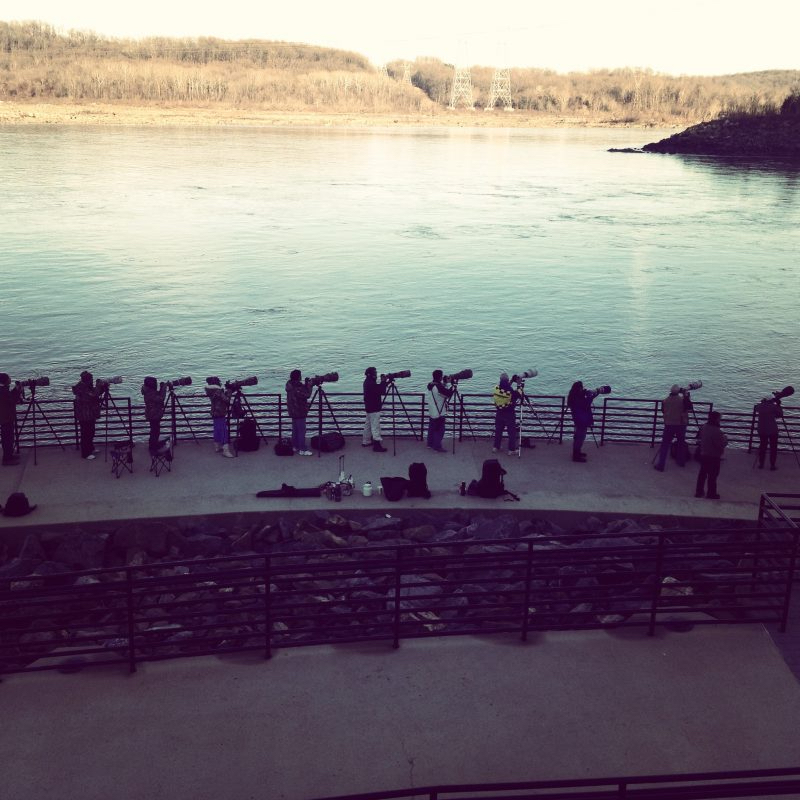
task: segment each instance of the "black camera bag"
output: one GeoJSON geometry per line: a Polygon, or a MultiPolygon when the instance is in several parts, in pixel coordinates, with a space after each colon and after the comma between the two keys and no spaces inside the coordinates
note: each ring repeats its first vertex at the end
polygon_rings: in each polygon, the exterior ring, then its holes
{"type": "Polygon", "coordinates": [[[294,456],[294,451],[291,440],[286,438],[280,438],[274,446],[274,451],[277,456],[294,456]]]}
{"type": "Polygon", "coordinates": [[[320,436],[316,435],[311,438],[310,443],[312,448],[326,452],[333,452],[345,447],[345,442],[344,437],[337,431],[324,433],[320,436]]]}
{"type": "Polygon", "coordinates": [[[256,422],[253,417],[245,417],[239,425],[239,435],[236,444],[237,451],[253,452],[259,449],[260,442],[256,422]]]}
{"type": "Polygon", "coordinates": [[[420,497],[428,499],[432,496],[427,485],[427,468],[425,464],[420,462],[410,463],[408,473],[409,475],[407,489],[407,493],[409,497],[420,497]]]}

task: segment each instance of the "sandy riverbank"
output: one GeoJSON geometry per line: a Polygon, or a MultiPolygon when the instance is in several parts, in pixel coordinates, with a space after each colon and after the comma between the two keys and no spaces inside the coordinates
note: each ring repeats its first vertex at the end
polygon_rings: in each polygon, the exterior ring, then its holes
{"type": "MultiPolygon", "coordinates": [[[[626,122],[599,118],[559,116],[518,112],[447,111],[443,110],[434,114],[421,114],[282,112],[221,106],[166,106],[156,105],[138,106],[97,103],[45,103],[0,101],[0,126],[51,125],[175,126],[198,127],[231,126],[254,127],[335,127],[347,128],[452,126],[457,127],[508,128],[605,127],[656,128],[656,122],[626,122]]],[[[686,127],[658,121],[657,128],[686,127]]]]}

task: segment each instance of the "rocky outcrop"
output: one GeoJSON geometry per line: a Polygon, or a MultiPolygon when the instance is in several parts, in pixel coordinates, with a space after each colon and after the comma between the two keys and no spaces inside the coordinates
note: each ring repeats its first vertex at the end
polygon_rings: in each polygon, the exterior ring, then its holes
{"type": "Polygon", "coordinates": [[[773,159],[788,159],[800,162],[800,114],[788,113],[757,116],[738,116],[722,118],[695,126],[655,143],[646,144],[642,149],[646,152],[672,154],[690,154],[742,158],[773,159]]]}

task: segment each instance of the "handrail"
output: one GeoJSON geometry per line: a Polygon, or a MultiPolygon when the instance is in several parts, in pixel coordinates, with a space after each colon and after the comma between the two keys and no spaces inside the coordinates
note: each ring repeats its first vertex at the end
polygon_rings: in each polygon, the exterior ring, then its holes
{"type": "MultiPolygon", "coordinates": [[[[658,444],[663,426],[659,400],[606,396],[596,409],[594,434],[602,446],[607,443],[658,444]]],[[[72,399],[37,399],[36,406],[19,406],[17,422],[17,440],[20,447],[61,445],[78,446],[78,432],[72,399]]],[[[527,401],[521,408],[521,437],[540,442],[562,442],[571,425],[565,397],[558,395],[526,395],[527,401]]],[[[319,395],[308,415],[308,435],[336,428],[345,435],[359,435],[363,426],[363,406],[361,393],[339,392],[319,395]]],[[[162,423],[163,435],[172,435],[176,442],[209,439],[211,434],[208,400],[205,394],[173,394],[162,423]]],[[[102,444],[119,440],[145,441],[150,433],[143,406],[126,397],[113,397],[114,405],[104,408],[97,426],[97,441],[102,444]]],[[[384,435],[423,439],[428,421],[424,393],[397,393],[383,408],[384,435]]],[[[488,394],[462,394],[448,415],[448,426],[460,439],[491,436],[494,431],[494,407],[488,394]]],[[[288,435],[284,396],[279,393],[254,393],[244,395],[244,410],[255,418],[260,437],[279,438],[288,435]]],[[[748,411],[724,411],[723,426],[731,447],[752,451],[756,428],[756,407],[748,411]]],[[[794,440],[800,441],[800,407],[785,407],[778,444],[780,450],[797,452],[794,440]]],[[[691,440],[713,407],[712,403],[696,402],[687,430],[687,439],[691,440]]],[[[231,436],[235,437],[238,420],[231,419],[231,436]]]]}
{"type": "Polygon", "coordinates": [[[757,529],[734,528],[700,532],[690,530],[635,533],[574,534],[518,539],[498,539],[395,545],[237,555],[6,579],[0,585],[0,615],[5,623],[0,639],[0,672],[55,670],[65,657],[89,656],[92,664],[127,664],[130,671],[146,661],[258,649],[268,659],[275,648],[380,640],[398,648],[403,639],[472,634],[513,633],[525,641],[530,631],[639,627],[652,636],[657,625],[685,616],[693,624],[773,623],[786,630],[800,529],[772,528],[767,538],[757,529]]]}
{"type": "Polygon", "coordinates": [[[315,800],[391,800],[410,797],[426,797],[430,800],[476,800],[487,797],[490,791],[492,800],[522,800],[529,797],[538,800],[604,800],[608,798],[627,798],[631,800],[703,800],[710,798],[763,797],[800,793],[800,767],[781,769],[746,770],[615,777],[595,779],[573,779],[541,781],[481,783],[477,784],[446,784],[395,790],[320,797],[315,800]],[[524,791],[536,793],[522,795],[524,791]],[[563,791],[577,789],[584,791],[563,791]]]}

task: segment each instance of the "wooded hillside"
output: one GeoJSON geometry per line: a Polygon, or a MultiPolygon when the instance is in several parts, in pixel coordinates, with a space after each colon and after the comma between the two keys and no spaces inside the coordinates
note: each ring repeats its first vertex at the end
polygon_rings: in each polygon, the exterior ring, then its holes
{"type": "MultiPolygon", "coordinates": [[[[86,32],[61,33],[43,22],[0,23],[0,99],[22,101],[110,102],[131,105],[160,104],[222,106],[288,112],[445,114],[451,97],[454,68],[435,58],[421,58],[410,64],[411,84],[403,82],[405,63],[392,62],[385,73],[360,54],[294,43],[248,40],[150,38],[139,40],[108,39],[86,32]]],[[[794,87],[800,86],[800,71],[775,71],[713,77],[667,76],[636,68],[564,74],[545,69],[517,68],[509,71],[513,109],[534,116],[566,116],[621,123],[684,123],[712,119],[723,113],[758,112],[777,108],[794,87]]],[[[484,109],[489,99],[494,67],[478,66],[471,68],[474,108],[484,109]]]]}

